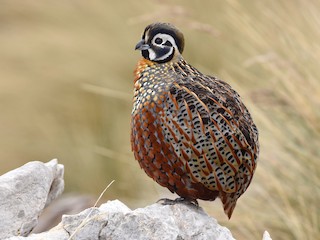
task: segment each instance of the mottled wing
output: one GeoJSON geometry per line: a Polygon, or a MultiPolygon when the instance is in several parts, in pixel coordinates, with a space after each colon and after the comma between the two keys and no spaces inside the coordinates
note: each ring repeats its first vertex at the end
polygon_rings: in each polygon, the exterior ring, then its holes
{"type": "Polygon", "coordinates": [[[162,118],[163,129],[165,137],[172,147],[176,154],[187,170],[189,178],[194,182],[200,182],[207,188],[214,191],[229,193],[235,193],[237,198],[245,191],[251,180],[256,164],[256,152],[258,148],[255,145],[256,129],[253,129],[251,118],[247,110],[241,102],[238,94],[227,84],[223,82],[203,75],[202,79],[195,78],[181,79],[172,84],[168,95],[164,112],[166,113],[162,118]]]}

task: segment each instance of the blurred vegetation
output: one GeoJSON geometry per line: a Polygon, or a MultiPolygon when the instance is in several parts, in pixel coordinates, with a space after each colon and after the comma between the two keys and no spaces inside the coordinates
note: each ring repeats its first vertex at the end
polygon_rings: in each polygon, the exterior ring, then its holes
{"type": "Polygon", "coordinates": [[[66,1],[6,0],[1,2],[0,13],[0,147],[0,175],[31,160],[47,161],[56,157],[65,167],[66,192],[80,192],[98,195],[112,179],[116,180],[105,195],[105,199],[119,198],[131,207],[141,207],[163,197],[173,197],[169,191],[158,186],[141,171],[131,152],[129,136],[133,70],[140,55],[133,49],[146,25],[155,21],[172,22],[184,32],[186,40],[185,59],[203,72],[216,75],[230,83],[240,94],[249,108],[260,130],[261,151],[259,164],[253,181],[247,192],[241,197],[231,220],[227,221],[219,201],[199,203],[213,216],[232,230],[234,236],[239,239],[260,239],[264,230],[268,230],[274,239],[318,239],[320,232],[320,86],[320,30],[320,0],[266,1],[217,1],[155,1],[95,1],[73,0],[66,1]]]}

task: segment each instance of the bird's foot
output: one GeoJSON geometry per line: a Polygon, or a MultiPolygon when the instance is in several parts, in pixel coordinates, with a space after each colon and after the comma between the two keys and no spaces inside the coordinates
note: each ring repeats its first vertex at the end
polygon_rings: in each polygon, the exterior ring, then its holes
{"type": "Polygon", "coordinates": [[[199,207],[198,201],[195,199],[189,199],[181,197],[175,199],[174,200],[166,198],[162,198],[157,201],[157,203],[160,203],[160,201],[162,205],[173,205],[179,203],[183,203],[185,204],[194,206],[199,207]]]}

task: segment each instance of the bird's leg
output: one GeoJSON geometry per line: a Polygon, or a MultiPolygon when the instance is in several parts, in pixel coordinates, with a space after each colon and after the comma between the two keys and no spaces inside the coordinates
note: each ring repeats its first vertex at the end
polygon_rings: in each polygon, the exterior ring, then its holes
{"type": "Polygon", "coordinates": [[[160,201],[162,205],[173,205],[176,203],[174,202],[175,200],[170,199],[166,198],[162,198],[158,200],[157,203],[160,203],[160,201]]]}
{"type": "Polygon", "coordinates": [[[162,205],[173,205],[177,203],[182,203],[194,205],[194,206],[199,207],[198,201],[195,199],[190,199],[182,197],[178,197],[180,198],[177,198],[173,200],[165,198],[160,199],[156,202],[159,203],[160,201],[162,205]]]}

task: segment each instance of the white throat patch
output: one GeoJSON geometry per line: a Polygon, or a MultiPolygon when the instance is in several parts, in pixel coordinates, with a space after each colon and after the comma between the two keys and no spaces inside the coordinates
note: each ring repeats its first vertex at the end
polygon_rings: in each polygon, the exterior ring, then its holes
{"type": "Polygon", "coordinates": [[[168,41],[169,41],[176,50],[179,51],[179,50],[174,39],[171,35],[160,33],[159,33],[155,35],[152,40],[152,44],[155,45],[156,45],[163,48],[164,46],[165,45],[161,45],[164,43],[168,41]],[[160,44],[156,44],[155,42],[155,38],[156,39],[159,38],[163,40],[164,41],[160,44]]]}
{"type": "Polygon", "coordinates": [[[156,56],[156,54],[153,49],[149,48],[148,50],[149,54],[149,59],[151,60],[155,60],[156,56]]]}

